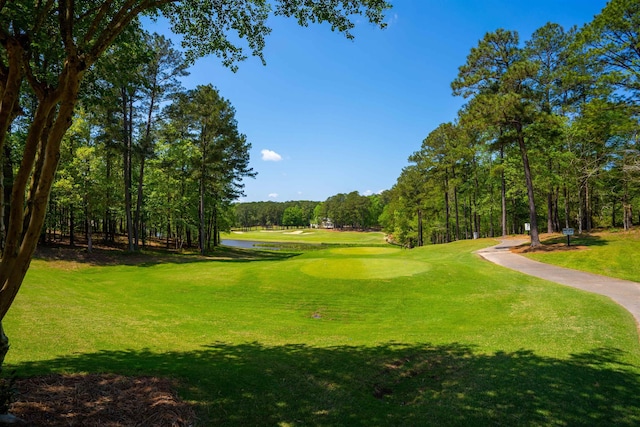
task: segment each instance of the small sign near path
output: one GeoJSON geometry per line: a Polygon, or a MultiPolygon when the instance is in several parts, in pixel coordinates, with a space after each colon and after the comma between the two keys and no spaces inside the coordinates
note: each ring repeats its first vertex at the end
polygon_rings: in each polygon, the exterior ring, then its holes
{"type": "Polygon", "coordinates": [[[572,228],[563,228],[562,231],[564,233],[562,234],[567,236],[567,246],[570,246],[570,236],[574,235],[574,229],[572,228]]]}

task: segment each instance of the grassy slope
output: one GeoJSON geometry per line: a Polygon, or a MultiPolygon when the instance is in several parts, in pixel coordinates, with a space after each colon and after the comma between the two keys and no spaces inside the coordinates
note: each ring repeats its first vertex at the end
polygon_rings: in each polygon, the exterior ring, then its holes
{"type": "MultiPolygon", "coordinates": [[[[637,261],[640,251],[640,229],[629,232],[610,233],[606,232],[572,237],[570,245],[587,247],[583,250],[525,254],[531,258],[543,262],[632,281],[640,282],[640,265],[637,261]]],[[[566,237],[554,237],[544,242],[555,243],[566,243],[566,237]]]]}
{"type": "Polygon", "coordinates": [[[183,383],[183,395],[200,404],[204,425],[407,425],[548,424],[631,425],[640,421],[640,345],[632,317],[605,298],[523,276],[480,260],[470,252],[491,242],[476,241],[406,250],[379,247],[332,248],[278,261],[201,262],[139,266],[92,267],[35,260],[5,326],[14,343],[7,360],[21,376],[56,371],[78,371],[165,375],[177,377],[183,383]]]}

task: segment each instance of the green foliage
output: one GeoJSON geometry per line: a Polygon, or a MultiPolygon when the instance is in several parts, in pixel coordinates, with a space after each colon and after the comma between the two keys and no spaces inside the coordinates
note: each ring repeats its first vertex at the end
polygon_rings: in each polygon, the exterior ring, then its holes
{"type": "Polygon", "coordinates": [[[525,222],[531,223],[532,244],[538,244],[538,220],[545,218],[549,234],[569,226],[588,231],[596,226],[621,226],[628,230],[634,223],[633,213],[639,209],[640,195],[638,140],[638,22],[640,11],[636,1],[614,0],[585,28],[564,30],[559,24],[549,23],[538,29],[523,44],[516,32],[500,29],[486,34],[471,51],[451,85],[454,93],[470,100],[460,111],[456,122],[442,124],[430,132],[419,150],[409,157],[410,164],[399,176],[383,219],[385,230],[409,242],[415,233],[429,237],[435,243],[474,236],[493,236],[501,228],[502,234],[521,233],[525,222]]]}
{"type": "Polygon", "coordinates": [[[640,93],[640,52],[638,48],[640,41],[640,5],[635,0],[610,0],[599,15],[581,31],[581,41],[589,47],[588,56],[603,64],[608,72],[603,77],[607,83],[620,87],[624,90],[623,95],[631,96],[630,101],[637,104],[640,93]]]}
{"type": "Polygon", "coordinates": [[[295,206],[291,206],[286,208],[284,212],[282,221],[282,225],[287,226],[301,226],[306,225],[303,216],[303,212],[299,207],[295,206]]]}

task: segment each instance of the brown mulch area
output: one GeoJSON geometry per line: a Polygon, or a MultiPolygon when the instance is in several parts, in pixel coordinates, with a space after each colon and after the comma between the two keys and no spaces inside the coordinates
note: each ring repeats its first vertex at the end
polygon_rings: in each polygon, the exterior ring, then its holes
{"type": "Polygon", "coordinates": [[[587,249],[587,246],[575,245],[567,246],[566,243],[556,243],[552,244],[544,244],[533,248],[527,244],[511,248],[511,252],[516,253],[525,253],[548,252],[571,251],[583,250],[587,249]]]}
{"type": "Polygon", "coordinates": [[[108,427],[153,426],[182,427],[193,426],[196,418],[192,405],[182,401],[175,394],[171,381],[166,379],[150,377],[128,377],[110,374],[97,375],[70,374],[72,375],[53,375],[17,380],[15,385],[19,393],[17,400],[13,405],[10,412],[14,415],[26,421],[28,426],[49,426],[53,427],[94,426],[108,427]]]}

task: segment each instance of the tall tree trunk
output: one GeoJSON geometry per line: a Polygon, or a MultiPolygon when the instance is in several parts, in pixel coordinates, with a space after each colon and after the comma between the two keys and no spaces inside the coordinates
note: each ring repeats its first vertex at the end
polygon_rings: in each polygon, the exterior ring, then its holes
{"type": "Polygon", "coordinates": [[[166,247],[168,250],[170,246],[171,226],[171,197],[168,191],[167,193],[167,212],[166,233],[166,247]]]}
{"type": "Polygon", "coordinates": [[[422,209],[418,209],[417,213],[418,221],[418,246],[421,247],[423,246],[423,226],[422,209]]]}
{"type": "MultiPolygon", "coordinates": [[[[502,237],[506,237],[508,233],[507,228],[507,211],[506,188],[506,180],[504,170],[502,167],[501,174],[501,219],[502,237]]],[[[502,161],[501,163],[504,164],[504,148],[505,147],[501,146],[500,151],[500,157],[502,161]]]]}
{"type": "Polygon", "coordinates": [[[475,157],[474,155],[472,164],[474,168],[474,191],[473,210],[475,230],[476,234],[479,239],[480,234],[481,222],[480,215],[478,212],[478,202],[480,190],[479,189],[478,168],[475,157]]]}
{"type": "Polygon", "coordinates": [[[70,204],[69,209],[69,245],[72,247],[76,246],[75,245],[75,221],[74,208],[73,204],[70,204]]]}
{"type": "Polygon", "coordinates": [[[560,231],[561,225],[560,227],[559,210],[559,197],[560,189],[557,185],[554,191],[554,195],[553,206],[554,204],[553,213],[553,221],[554,231],[556,232],[560,231]]]}
{"type": "Polygon", "coordinates": [[[143,202],[143,189],[145,166],[145,160],[146,156],[143,152],[140,159],[140,165],[138,181],[137,190],[137,197],[135,213],[134,219],[135,241],[135,247],[137,251],[139,248],[139,240],[142,233],[142,227],[141,214],[143,202]]]}
{"type": "Polygon", "coordinates": [[[527,152],[524,139],[524,137],[520,124],[517,128],[518,133],[517,138],[523,163],[526,184],[528,197],[529,210],[530,228],[531,246],[535,247],[541,244],[539,237],[537,218],[534,193],[533,181],[527,152]]]}
{"type": "Polygon", "coordinates": [[[585,181],[585,209],[586,231],[590,232],[592,228],[592,216],[591,197],[590,186],[587,178],[585,181]]]}
{"type": "Polygon", "coordinates": [[[121,97],[123,121],[123,164],[125,203],[125,212],[126,226],[128,245],[128,252],[135,252],[134,239],[134,231],[132,213],[132,196],[131,192],[132,180],[132,118],[129,113],[131,103],[126,88],[121,88],[121,97]]]}
{"type": "Polygon", "coordinates": [[[578,191],[578,220],[579,233],[580,235],[583,231],[584,225],[584,216],[583,195],[583,189],[581,185],[578,191]]]}
{"type": "Polygon", "coordinates": [[[138,178],[137,199],[134,223],[136,230],[140,230],[136,234],[136,247],[138,244],[138,235],[141,231],[141,215],[143,204],[143,189],[145,166],[145,162],[148,152],[151,148],[151,133],[153,117],[153,113],[155,106],[156,91],[152,91],[152,92],[147,113],[147,119],[145,127],[145,132],[143,136],[142,141],[139,177],[138,178]]]}
{"type": "Polygon", "coordinates": [[[490,195],[489,216],[489,237],[493,238],[495,234],[494,227],[494,220],[493,216],[494,208],[494,188],[492,184],[490,184],[490,195]]]}
{"type": "Polygon", "coordinates": [[[198,211],[199,217],[199,225],[198,234],[199,248],[202,255],[206,254],[205,253],[205,226],[204,203],[205,194],[204,181],[204,177],[201,177],[199,184],[199,207],[198,211]]]}
{"type": "Polygon", "coordinates": [[[569,193],[566,184],[563,186],[564,202],[564,210],[565,224],[565,228],[569,228],[570,223],[569,212],[569,193]]]}
{"type": "Polygon", "coordinates": [[[547,195],[547,232],[550,234],[554,232],[553,221],[553,188],[551,187],[548,192],[547,195]]]}
{"type": "MultiPolygon", "coordinates": [[[[107,243],[111,241],[115,240],[115,235],[114,239],[110,239],[111,225],[111,193],[107,186],[107,190],[104,195],[105,197],[105,206],[104,215],[102,228],[103,232],[103,243],[107,243]]],[[[105,174],[106,182],[111,182],[112,164],[111,160],[111,156],[107,150],[105,162],[105,174]]]]}
{"type": "Polygon", "coordinates": [[[454,198],[455,216],[456,236],[456,240],[460,240],[460,233],[459,214],[459,210],[458,193],[457,186],[454,186],[454,198]]]}
{"type": "Polygon", "coordinates": [[[88,253],[92,253],[93,247],[93,238],[92,233],[93,235],[92,223],[89,212],[90,212],[90,209],[88,205],[88,202],[85,202],[87,207],[86,209],[87,237],[87,251],[88,253]]]}
{"type": "MultiPolygon", "coordinates": [[[[20,288],[34,252],[44,223],[49,197],[60,155],[60,145],[63,137],[70,124],[78,93],[79,85],[84,65],[78,58],[69,58],[60,74],[58,89],[46,91],[40,87],[35,87],[38,103],[25,142],[22,159],[14,180],[5,249],[0,262],[0,321],[4,318],[20,288]],[[39,155],[44,157],[40,160],[35,158],[39,155]],[[28,192],[29,200],[24,199],[28,192]],[[30,190],[26,192],[29,184],[30,190]]],[[[8,346],[4,334],[0,334],[5,345],[0,345],[0,361],[4,360],[8,346]]],[[[1,135],[0,142],[4,143],[5,135],[1,135]]]]}
{"type": "Polygon", "coordinates": [[[451,242],[450,225],[449,227],[450,219],[449,193],[448,190],[448,178],[445,170],[444,192],[445,212],[445,242],[447,243],[451,242]]]}

